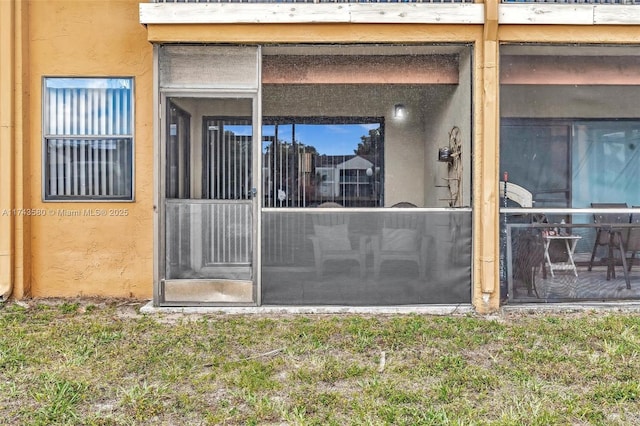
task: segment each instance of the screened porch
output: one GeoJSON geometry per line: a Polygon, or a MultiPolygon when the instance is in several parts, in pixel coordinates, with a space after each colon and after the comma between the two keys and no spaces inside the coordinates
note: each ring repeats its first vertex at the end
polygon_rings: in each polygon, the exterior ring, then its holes
{"type": "Polygon", "coordinates": [[[208,46],[164,46],[160,53],[161,76],[166,76],[164,168],[164,245],[159,296],[160,304],[346,305],[351,306],[471,303],[471,229],[471,47],[463,45],[430,46],[372,45],[280,46],[260,48],[208,46]],[[250,70],[256,54],[262,55],[258,84],[250,70]],[[229,90],[237,77],[247,77],[243,90],[229,90]],[[230,71],[229,60],[241,64],[245,74],[230,71]],[[224,90],[216,90],[216,74],[226,77],[224,90]],[[245,89],[255,83],[260,85],[260,92],[245,89]],[[199,93],[197,87],[214,86],[199,93]],[[181,87],[171,87],[176,79],[181,87]]]}
{"type": "Polygon", "coordinates": [[[636,234],[640,229],[640,191],[638,184],[640,173],[640,119],[636,101],[640,93],[640,64],[637,46],[589,46],[533,45],[502,45],[501,56],[501,112],[500,173],[502,291],[504,300],[553,302],[577,300],[615,300],[640,298],[640,277],[636,263],[636,234]],[[520,191],[521,197],[509,196],[520,191]]]}

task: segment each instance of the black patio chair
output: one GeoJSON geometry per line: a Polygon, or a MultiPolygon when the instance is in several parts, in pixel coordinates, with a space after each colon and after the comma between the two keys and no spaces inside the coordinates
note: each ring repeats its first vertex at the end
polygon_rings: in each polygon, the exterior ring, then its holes
{"type": "MultiPolygon", "coordinates": [[[[611,257],[612,246],[615,242],[611,233],[612,225],[630,222],[630,216],[626,213],[594,213],[594,223],[604,225],[596,228],[596,236],[591,256],[588,267],[588,271],[592,270],[593,265],[597,250],[601,246],[606,246],[608,249],[608,257],[611,257]]],[[[608,208],[615,209],[628,208],[627,203],[591,203],[591,208],[608,208]]]]}
{"type": "Polygon", "coordinates": [[[620,255],[620,259],[623,269],[627,289],[631,289],[629,273],[635,260],[635,255],[640,249],[640,217],[635,216],[632,221],[630,226],[611,230],[610,249],[610,254],[611,258],[609,264],[607,279],[609,280],[612,276],[615,277],[615,264],[613,254],[617,251],[620,255]],[[631,258],[627,258],[627,253],[631,253],[631,258]]]}
{"type": "MultiPolygon", "coordinates": [[[[630,222],[631,226],[628,231],[625,241],[624,246],[626,252],[631,254],[631,258],[627,259],[628,265],[627,269],[630,273],[632,267],[636,260],[636,255],[640,250],[640,214],[631,214],[630,222]]],[[[632,206],[632,208],[636,209],[640,208],[640,206],[632,206]]]]}

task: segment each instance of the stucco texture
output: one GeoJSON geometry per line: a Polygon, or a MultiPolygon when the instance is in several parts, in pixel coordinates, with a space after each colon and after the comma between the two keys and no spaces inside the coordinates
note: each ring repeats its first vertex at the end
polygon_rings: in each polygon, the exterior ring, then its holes
{"type": "Polygon", "coordinates": [[[40,297],[85,295],[146,298],[151,297],[153,285],[153,75],[152,45],[147,41],[146,29],[138,22],[138,0],[93,0],[89,1],[38,1],[29,3],[29,47],[31,110],[31,160],[30,165],[31,205],[32,209],[46,209],[47,216],[32,217],[32,260],[31,295],[40,297]],[[114,203],[42,202],[42,78],[48,76],[72,76],[133,77],[135,94],[134,163],[135,201],[114,203]],[[84,209],[100,209],[107,212],[105,216],[82,216],[84,209]]]}

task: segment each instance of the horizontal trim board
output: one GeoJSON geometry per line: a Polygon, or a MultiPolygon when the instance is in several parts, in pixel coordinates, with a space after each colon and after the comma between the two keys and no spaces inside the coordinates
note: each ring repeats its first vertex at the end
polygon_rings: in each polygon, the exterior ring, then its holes
{"type": "MultiPolygon", "coordinates": [[[[305,3],[141,3],[139,6],[140,24],[206,24],[261,23],[265,24],[290,23],[365,23],[484,24],[484,3],[321,3],[317,4],[305,3]]],[[[509,3],[499,5],[499,24],[576,25],[640,25],[640,5],[592,4],[509,3]]]]}
{"type": "Polygon", "coordinates": [[[610,25],[636,25],[640,24],[640,5],[594,5],[594,16],[593,23],[597,25],[603,24],[610,25]]]}
{"type": "Polygon", "coordinates": [[[160,24],[147,26],[147,41],[154,43],[195,43],[259,44],[270,45],[274,43],[308,43],[312,44],[377,43],[385,44],[394,43],[464,43],[473,43],[482,39],[482,25],[392,24],[352,24],[336,23],[314,24],[231,24],[160,24]]]}
{"type": "Polygon", "coordinates": [[[484,5],[480,3],[437,4],[433,3],[338,3],[334,4],[260,3],[139,3],[140,24],[215,24],[238,23],[391,23],[458,24],[482,24],[484,20],[484,5]]]}
{"type": "Polygon", "coordinates": [[[593,25],[593,5],[554,4],[536,3],[529,3],[525,4],[503,4],[499,5],[499,24],[560,24],[583,25],[593,25]]]}
{"type": "Polygon", "coordinates": [[[640,5],[618,5],[584,4],[519,3],[521,4],[499,4],[499,24],[526,24],[549,25],[640,25],[640,5]]]}

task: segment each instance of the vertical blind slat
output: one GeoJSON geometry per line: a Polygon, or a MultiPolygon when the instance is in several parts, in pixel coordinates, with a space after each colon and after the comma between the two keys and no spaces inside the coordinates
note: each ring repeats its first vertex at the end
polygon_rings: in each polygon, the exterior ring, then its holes
{"type": "MultiPolygon", "coordinates": [[[[86,134],[86,104],[87,100],[86,95],[86,91],[80,90],[78,92],[79,99],[77,121],[78,119],[78,134],[86,134]]],[[[86,144],[82,144],[80,148],[80,153],[79,164],[80,174],[79,178],[80,190],[79,195],[86,195],[86,167],[87,161],[86,154],[87,148],[86,144]]]]}
{"type": "Polygon", "coordinates": [[[71,141],[65,139],[63,156],[64,160],[64,190],[66,194],[72,195],[71,188],[71,167],[72,163],[71,152],[71,141]]]}
{"type": "MultiPolygon", "coordinates": [[[[55,155],[54,146],[50,143],[47,147],[49,165],[49,192],[53,195],[57,195],[57,187],[56,185],[57,179],[55,163],[55,155]]],[[[57,93],[55,90],[51,90],[49,101],[49,115],[48,119],[49,126],[48,131],[51,135],[56,132],[56,119],[54,106],[57,105],[57,93]]]]}
{"type": "MultiPolygon", "coordinates": [[[[71,127],[71,134],[78,134],[78,91],[74,90],[71,93],[71,127]]],[[[71,147],[71,159],[70,164],[72,168],[70,176],[78,177],[78,152],[77,143],[73,143],[71,147]]],[[[78,188],[79,181],[76,177],[75,179],[71,180],[70,181],[72,187],[71,191],[73,195],[77,195],[79,192],[79,186],[78,188]]]]}

